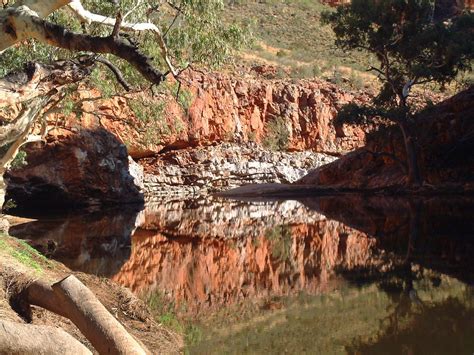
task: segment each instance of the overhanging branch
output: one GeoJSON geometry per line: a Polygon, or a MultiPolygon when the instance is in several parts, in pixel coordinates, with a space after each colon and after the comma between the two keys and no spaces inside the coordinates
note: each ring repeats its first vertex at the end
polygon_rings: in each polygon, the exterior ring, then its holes
{"type": "Polygon", "coordinates": [[[59,25],[48,22],[30,14],[19,12],[15,19],[15,28],[24,32],[29,30],[30,37],[34,38],[43,43],[73,51],[82,51],[106,54],[112,54],[120,58],[125,60],[139,71],[146,79],[155,84],[159,84],[164,78],[163,74],[152,66],[151,59],[139,51],[137,47],[122,39],[111,36],[106,37],[94,36],[72,32],[59,25]]]}
{"type": "MultiPolygon", "coordinates": [[[[160,29],[154,24],[150,22],[136,23],[131,23],[124,21],[120,22],[120,29],[127,31],[134,31],[139,32],[148,31],[153,33],[157,40],[161,50],[161,54],[169,69],[173,76],[177,76],[177,71],[172,64],[168,54],[168,50],[160,29]]],[[[110,26],[116,26],[117,21],[113,18],[93,13],[85,9],[80,1],[81,0],[72,0],[69,5],[69,6],[80,19],[88,24],[95,23],[110,26]]],[[[124,20],[130,13],[127,13],[122,20],[124,20]]]]}

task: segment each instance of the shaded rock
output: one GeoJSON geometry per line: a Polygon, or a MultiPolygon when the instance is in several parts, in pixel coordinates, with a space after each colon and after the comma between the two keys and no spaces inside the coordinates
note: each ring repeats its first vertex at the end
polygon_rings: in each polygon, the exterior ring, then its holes
{"type": "Polygon", "coordinates": [[[121,203],[143,203],[143,197],[130,174],[128,157],[126,148],[110,133],[102,129],[96,130],[80,130],[76,133],[62,131],[54,135],[49,136],[45,144],[30,144],[24,149],[27,155],[27,165],[20,168],[9,171],[6,177],[8,182],[7,193],[7,199],[12,199],[20,208],[41,207],[77,207],[114,204],[121,203]]]}
{"type": "MultiPolygon", "coordinates": [[[[462,186],[466,191],[471,190],[474,185],[474,87],[470,88],[439,104],[420,113],[416,121],[417,143],[419,150],[419,162],[425,182],[431,185],[439,186],[454,185],[462,186]]],[[[367,145],[325,166],[316,169],[295,183],[300,184],[345,188],[368,189],[405,186],[407,182],[405,169],[403,164],[406,160],[406,154],[401,133],[398,127],[390,126],[371,133],[367,138],[367,145]],[[398,158],[395,161],[390,155],[398,158]]]]}

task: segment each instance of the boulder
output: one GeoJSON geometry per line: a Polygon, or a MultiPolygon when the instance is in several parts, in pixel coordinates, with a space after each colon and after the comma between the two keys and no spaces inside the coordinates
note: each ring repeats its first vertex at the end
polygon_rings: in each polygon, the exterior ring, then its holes
{"type": "Polygon", "coordinates": [[[127,149],[114,135],[103,129],[90,130],[82,129],[75,132],[63,130],[56,130],[49,135],[46,142],[30,144],[25,147],[27,165],[9,171],[6,176],[7,184],[7,199],[13,200],[16,205],[21,208],[55,207],[62,208],[95,206],[128,203],[143,203],[143,196],[139,189],[134,182],[140,180],[140,169],[134,169],[134,177],[130,173],[127,149]]]}

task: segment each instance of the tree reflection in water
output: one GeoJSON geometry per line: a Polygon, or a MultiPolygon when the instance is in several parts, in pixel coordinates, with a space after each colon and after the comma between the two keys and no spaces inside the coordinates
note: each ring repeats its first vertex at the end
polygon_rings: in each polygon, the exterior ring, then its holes
{"type": "Polygon", "coordinates": [[[391,302],[387,309],[388,315],[381,320],[379,330],[372,338],[356,337],[345,349],[348,353],[361,354],[425,354],[471,353],[474,348],[474,305],[473,288],[469,286],[463,286],[460,297],[446,296],[442,302],[423,301],[418,294],[427,290],[436,293],[441,283],[441,277],[439,273],[426,270],[421,266],[414,263],[412,259],[413,252],[417,251],[417,241],[421,238],[423,205],[423,201],[409,201],[409,235],[405,256],[400,264],[393,264],[389,271],[381,272],[377,270],[359,270],[355,273],[346,273],[345,277],[358,285],[366,283],[375,283],[378,288],[388,296],[391,302]]]}

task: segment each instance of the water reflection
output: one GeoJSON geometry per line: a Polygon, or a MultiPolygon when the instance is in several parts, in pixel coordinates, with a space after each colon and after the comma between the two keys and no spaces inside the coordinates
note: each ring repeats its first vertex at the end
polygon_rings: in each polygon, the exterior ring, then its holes
{"type": "Polygon", "coordinates": [[[174,302],[179,309],[195,315],[246,299],[293,294],[303,291],[313,293],[325,290],[336,268],[349,269],[368,265],[375,262],[375,239],[335,221],[330,220],[294,201],[261,203],[261,204],[224,201],[219,205],[203,203],[186,210],[179,209],[179,214],[170,213],[170,206],[153,206],[146,210],[145,223],[138,228],[132,238],[132,252],[130,258],[113,279],[139,293],[161,292],[174,302]],[[171,217],[169,221],[162,218],[167,212],[171,217]]]}
{"type": "Polygon", "coordinates": [[[9,231],[10,235],[26,240],[34,247],[47,256],[59,260],[74,270],[110,277],[117,273],[130,256],[130,237],[140,223],[141,214],[135,209],[131,208],[119,209],[112,209],[100,212],[80,213],[64,216],[42,216],[36,221],[11,227],[9,231]]]}
{"type": "Polygon", "coordinates": [[[154,297],[169,303],[180,316],[203,321],[204,339],[189,349],[195,353],[222,352],[378,352],[392,349],[396,352],[419,352],[415,339],[429,338],[428,334],[438,334],[439,346],[430,349],[441,349],[454,341],[458,350],[473,349],[471,340],[463,340],[468,331],[473,332],[474,234],[474,200],[467,198],[387,198],[352,195],[348,196],[308,198],[298,201],[239,201],[208,199],[151,204],[139,213],[116,212],[78,216],[66,219],[43,220],[11,228],[11,234],[27,239],[73,269],[107,276],[145,297],[154,297]],[[443,321],[454,335],[442,337],[443,321]],[[428,329],[438,315],[438,322],[428,329]]]}

